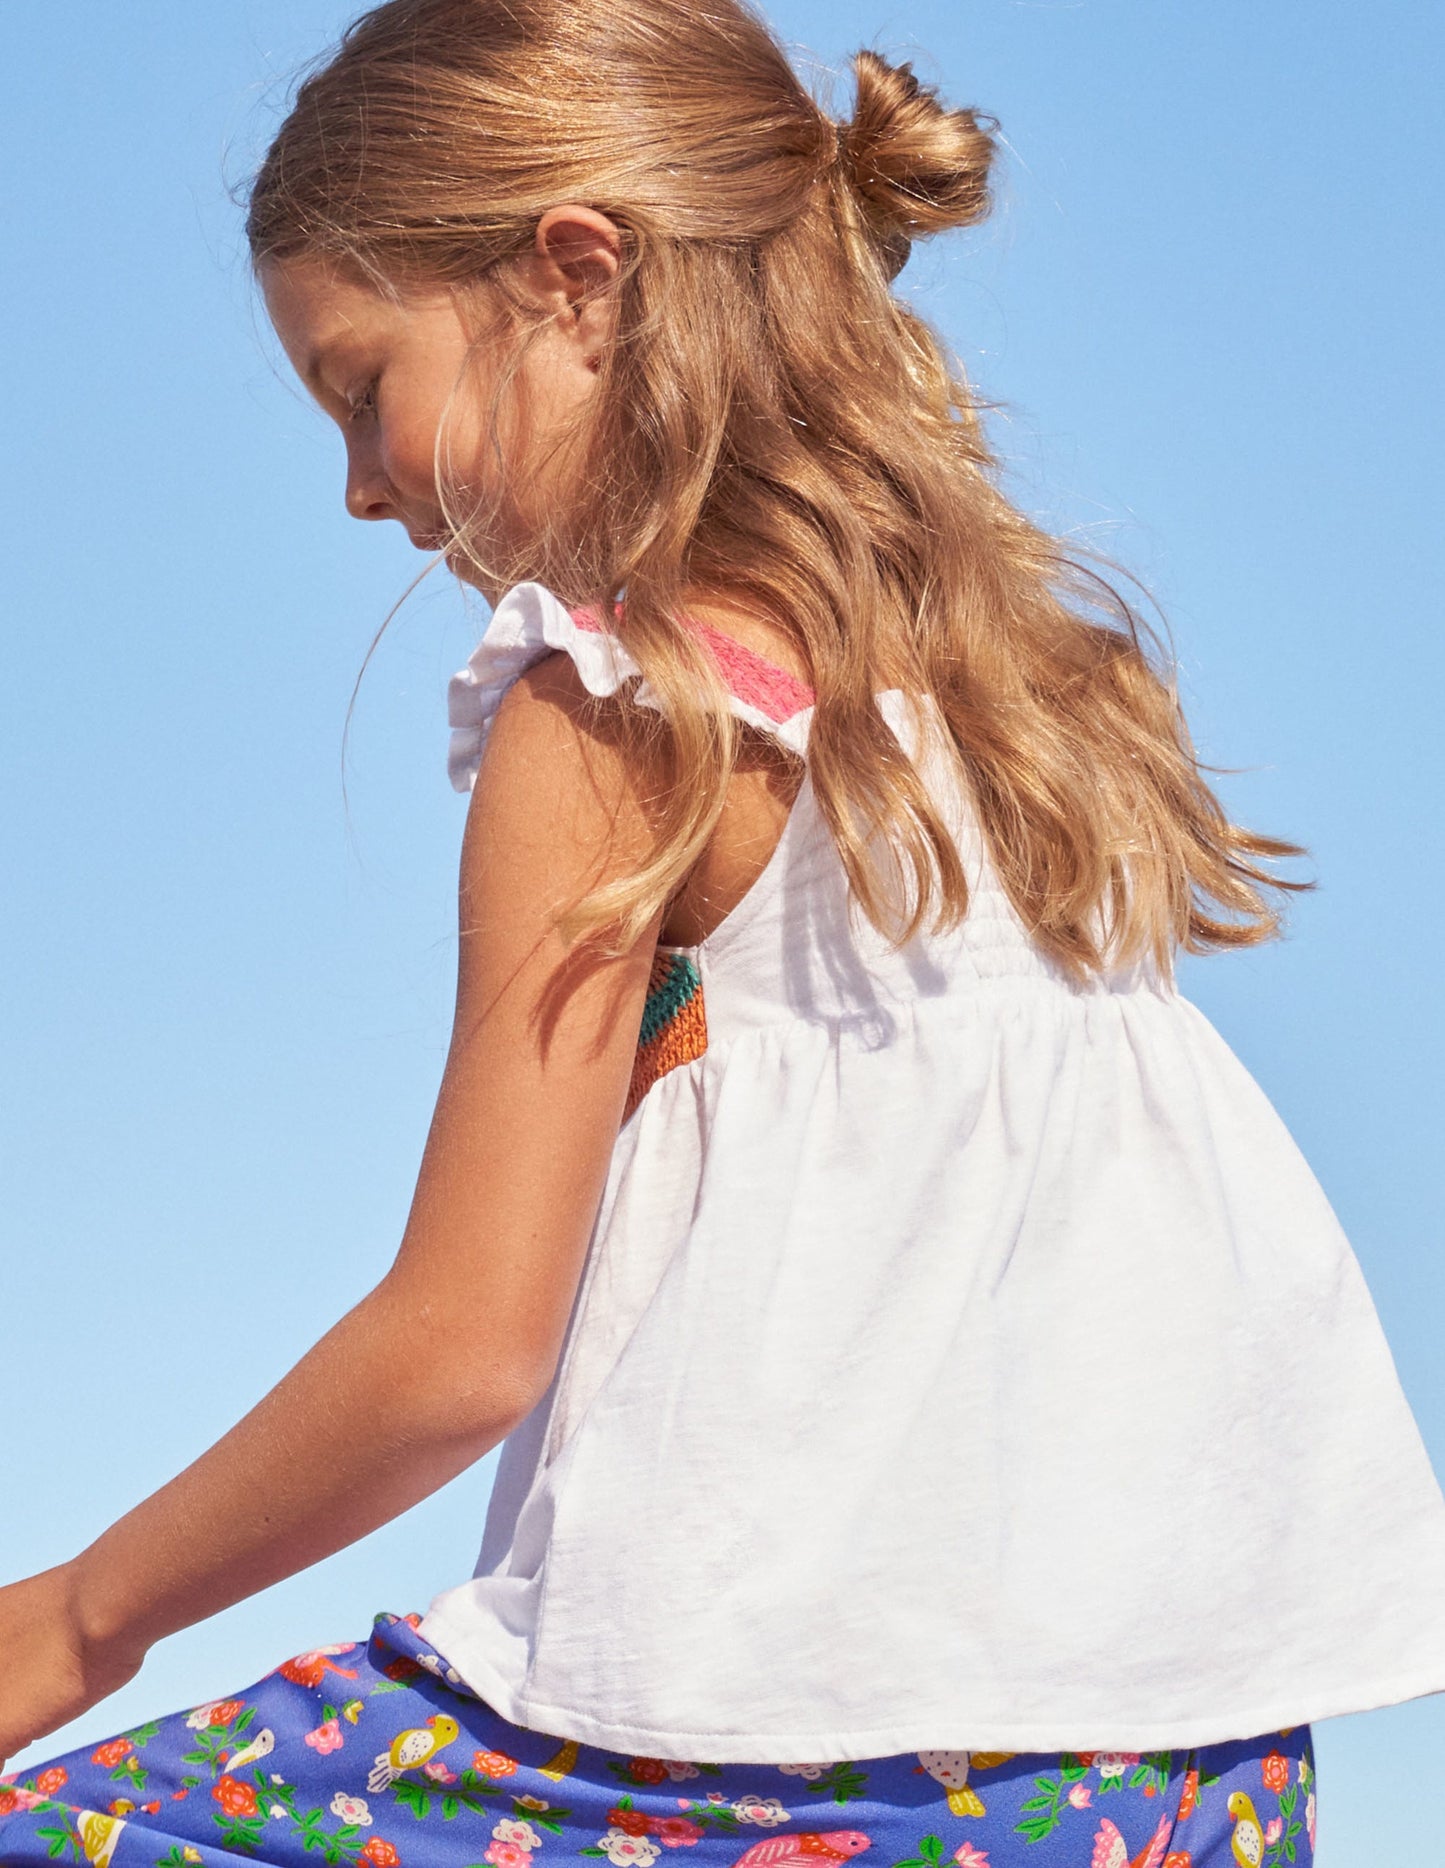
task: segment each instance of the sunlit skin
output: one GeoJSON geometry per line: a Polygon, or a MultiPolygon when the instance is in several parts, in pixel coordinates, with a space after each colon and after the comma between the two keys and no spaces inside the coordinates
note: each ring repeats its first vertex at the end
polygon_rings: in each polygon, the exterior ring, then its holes
{"type": "MultiPolygon", "coordinates": [[[[620,232],[607,217],[582,205],[551,208],[539,221],[532,251],[512,262],[513,276],[537,314],[538,328],[521,350],[519,367],[500,408],[499,458],[486,431],[502,338],[479,342],[476,326],[486,303],[445,290],[408,289],[394,299],[330,262],[303,257],[263,264],[260,281],[270,319],[297,376],[341,430],[346,450],[345,506],[356,519],[398,521],[419,550],[436,551],[445,541],[446,523],[435,473],[437,438],[444,431],[448,477],[464,506],[473,491],[493,502],[500,493],[511,546],[523,543],[534,516],[565,495],[570,452],[557,442],[578,430],[578,418],[597,389],[599,358],[610,333],[611,306],[604,289],[620,265],[620,232]]],[[[495,601],[460,555],[451,566],[495,601]]]]}
{"type": "MultiPolygon", "coordinates": [[[[557,906],[638,869],[653,845],[646,786],[605,721],[597,720],[569,658],[555,654],[520,676],[502,701],[488,740],[485,778],[470,799],[460,864],[457,1010],[453,1035],[403,1238],[391,1269],[222,1438],[68,1561],[0,1588],[0,1765],[133,1678],[152,1644],[342,1549],[424,1498],[498,1444],[534,1407],[554,1374],[622,1114],[656,940],[701,940],[752,884],[774,846],[798,778],[759,748],[742,758],[709,847],[678,894],[623,955],[573,954],[555,926],[557,906]],[[456,1292],[468,1292],[467,1328],[456,1328],[456,1292]]],[[[617,271],[616,227],[588,209],[561,207],[544,216],[519,270],[543,319],[503,426],[499,461],[484,444],[487,374],[499,357],[470,341],[460,301],[440,292],[393,300],[310,261],[267,266],[262,282],[288,358],[346,438],[346,505],[359,519],[395,519],[421,548],[434,548],[443,520],[432,468],[437,426],[460,377],[464,384],[448,423],[457,477],[492,494],[497,474],[520,549],[538,501],[566,498],[569,458],[553,444],[597,391],[596,359],[607,338],[607,282],[617,271]]],[[[767,654],[770,626],[724,593],[705,592],[692,607],[767,654]]]]}

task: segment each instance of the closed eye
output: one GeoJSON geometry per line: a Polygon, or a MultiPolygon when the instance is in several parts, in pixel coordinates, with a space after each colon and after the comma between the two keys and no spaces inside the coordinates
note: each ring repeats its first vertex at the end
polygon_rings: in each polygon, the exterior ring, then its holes
{"type": "Polygon", "coordinates": [[[376,392],[379,382],[379,376],[372,378],[356,396],[348,401],[347,422],[355,421],[360,415],[376,413],[376,392]]]}

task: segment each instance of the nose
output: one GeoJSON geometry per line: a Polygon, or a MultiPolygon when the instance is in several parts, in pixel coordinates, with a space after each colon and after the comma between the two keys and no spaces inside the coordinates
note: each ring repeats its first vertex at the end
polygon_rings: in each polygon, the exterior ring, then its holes
{"type": "Polygon", "coordinates": [[[345,504],[348,512],[354,519],[379,520],[397,516],[397,509],[390,496],[390,484],[379,463],[369,451],[351,447],[348,452],[345,504]]]}

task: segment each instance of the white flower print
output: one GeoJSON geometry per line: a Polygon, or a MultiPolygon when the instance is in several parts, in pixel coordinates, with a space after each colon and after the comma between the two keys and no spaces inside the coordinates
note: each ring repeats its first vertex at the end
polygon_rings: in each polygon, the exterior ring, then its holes
{"type": "Polygon", "coordinates": [[[789,1820],[789,1814],[781,1805],[778,1799],[752,1796],[735,1800],[732,1806],[740,1822],[756,1824],[762,1826],[772,1826],[789,1820]]]}
{"type": "Polygon", "coordinates": [[[795,1775],[810,1780],[818,1778],[830,1767],[828,1763],[784,1763],[776,1767],[784,1774],[795,1775]]]}
{"type": "Polygon", "coordinates": [[[359,1827],[369,1827],[373,1820],[368,1804],[363,1798],[350,1795],[342,1791],[337,1791],[330,1804],[331,1812],[344,1823],[359,1827]]]}
{"type": "Polygon", "coordinates": [[[271,1819],[284,1819],[287,1813],[284,1807],[279,1804],[272,1804],[269,1809],[269,1815],[271,1819]]]}
{"type": "Polygon", "coordinates": [[[186,1721],[187,1728],[191,1730],[200,1730],[209,1726],[212,1709],[221,1702],[211,1701],[190,1711],[186,1721]]]}
{"type": "Polygon", "coordinates": [[[671,1781],[676,1782],[697,1777],[700,1773],[697,1765],[688,1761],[660,1760],[664,1764],[671,1781]]]}
{"type": "Polygon", "coordinates": [[[598,1845],[616,1868],[650,1868],[660,1852],[658,1846],[646,1836],[634,1836],[614,1827],[599,1839],[598,1845]]]}
{"type": "Polygon", "coordinates": [[[1099,1752],[1094,1761],[1102,1779],[1107,1780],[1121,1778],[1127,1769],[1138,1762],[1138,1754],[1099,1752]]]}
{"type": "Polygon", "coordinates": [[[492,1835],[497,1840],[513,1844],[529,1852],[542,1846],[542,1837],[530,1823],[518,1819],[502,1818],[493,1826],[492,1835]]]}

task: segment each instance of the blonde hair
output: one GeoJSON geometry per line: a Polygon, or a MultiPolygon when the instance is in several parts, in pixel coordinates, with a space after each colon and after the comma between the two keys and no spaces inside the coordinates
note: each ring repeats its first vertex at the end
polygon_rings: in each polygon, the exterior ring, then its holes
{"type": "Polygon", "coordinates": [[[813,99],[764,23],[737,0],[388,0],[352,24],[335,53],[303,82],[252,187],[247,228],[254,260],[326,257],[385,289],[502,286],[548,206],[576,199],[609,215],[625,237],[614,317],[575,495],[508,560],[476,512],[453,523],[497,586],[536,577],[572,603],[623,604],[614,627],[664,707],[624,709],[639,751],[661,752],[666,772],[654,851],[642,870],[581,902],[571,926],[629,945],[685,878],[713,831],[740,743],[705,653],[679,618],[683,592],[727,588],[790,631],[817,691],[807,765],[857,903],[895,941],[966,913],[968,883],[946,821],[873,702],[883,685],[930,693],[939,704],[1003,886],[1040,945],[1076,979],[1146,955],[1168,972],[1175,951],[1251,945],[1279,931],[1266,891],[1295,887],[1263,866],[1299,847],[1234,825],[1202,775],[1171,679],[1138,615],[1099,572],[1029,520],[999,490],[975,395],[928,327],[891,289],[913,239],[985,217],[997,123],[973,110],[948,108],[909,69],[860,51],[852,120],[836,125],[813,99]]]}

